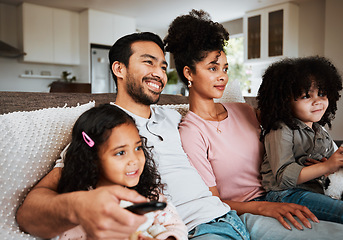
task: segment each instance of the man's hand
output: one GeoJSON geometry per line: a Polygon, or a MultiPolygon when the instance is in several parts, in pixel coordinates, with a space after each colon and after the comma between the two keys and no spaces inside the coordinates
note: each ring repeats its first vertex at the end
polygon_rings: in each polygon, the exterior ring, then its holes
{"type": "Polygon", "coordinates": [[[291,230],[291,226],[286,222],[285,218],[289,220],[297,229],[302,230],[303,228],[301,224],[294,218],[294,216],[298,217],[301,222],[308,228],[311,228],[311,225],[308,219],[318,223],[319,221],[313,213],[306,207],[301,205],[290,203],[265,202],[256,202],[260,203],[257,208],[259,215],[261,215],[275,218],[287,229],[291,230]]]}
{"type": "Polygon", "coordinates": [[[118,186],[107,186],[105,187],[100,187],[94,190],[70,193],[75,195],[72,202],[70,212],[72,213],[71,218],[73,223],[82,225],[87,234],[87,239],[93,240],[96,239],[128,239],[131,234],[136,231],[137,228],[146,221],[146,217],[134,214],[120,207],[119,204],[120,200],[125,200],[136,203],[146,201],[146,199],[134,191],[118,186]]]}

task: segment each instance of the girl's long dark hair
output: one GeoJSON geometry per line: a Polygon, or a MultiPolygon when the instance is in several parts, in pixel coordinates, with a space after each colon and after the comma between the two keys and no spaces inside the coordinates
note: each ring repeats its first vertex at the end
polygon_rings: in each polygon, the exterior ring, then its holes
{"type": "MultiPolygon", "coordinates": [[[[132,124],[136,126],[133,118],[116,106],[109,104],[105,104],[92,108],[81,115],[76,122],[73,128],[72,135],[72,140],[67,150],[61,175],[58,185],[58,192],[63,193],[84,190],[88,190],[96,187],[100,177],[100,161],[98,155],[99,147],[106,142],[110,135],[112,129],[123,124],[132,124]],[[83,130],[94,142],[94,146],[90,147],[84,140],[82,134],[83,130]]],[[[163,185],[155,163],[152,157],[151,148],[146,146],[146,138],[141,137],[143,150],[146,160],[143,172],[142,172],[138,185],[132,188],[142,195],[152,200],[158,200],[160,194],[163,190],[163,185]]]]}
{"type": "Polygon", "coordinates": [[[268,132],[281,128],[281,123],[285,124],[293,130],[298,129],[297,125],[292,113],[291,103],[304,93],[307,93],[313,84],[322,92],[327,95],[329,104],[327,109],[320,121],[318,123],[323,126],[326,124],[331,128],[331,121],[334,119],[337,108],[337,102],[340,97],[339,93],[342,89],[342,78],[333,64],[327,59],[323,57],[314,56],[301,58],[285,59],[275,63],[269,66],[262,77],[262,83],[259,89],[257,97],[258,103],[258,108],[261,112],[262,139],[268,132]]]}

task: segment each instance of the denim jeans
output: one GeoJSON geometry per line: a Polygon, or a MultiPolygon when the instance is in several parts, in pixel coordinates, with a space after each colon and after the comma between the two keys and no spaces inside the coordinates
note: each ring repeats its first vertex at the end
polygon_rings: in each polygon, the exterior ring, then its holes
{"type": "MultiPolygon", "coordinates": [[[[298,230],[286,219],[292,228],[292,231],[285,228],[274,218],[257,215],[246,213],[247,214],[240,215],[240,217],[250,233],[251,240],[307,240],[312,239],[322,240],[343,239],[343,225],[338,223],[324,221],[320,221],[320,223],[315,223],[310,221],[312,228],[311,229],[304,227],[304,230],[298,230]]],[[[302,222],[296,217],[294,218],[300,223],[302,222]]],[[[213,238],[203,238],[209,240],[213,238]]]]}
{"type": "Polygon", "coordinates": [[[286,190],[280,191],[271,191],[266,194],[263,198],[258,198],[258,200],[261,200],[273,202],[280,202],[293,203],[301,205],[308,207],[311,212],[320,220],[330,221],[332,222],[343,223],[343,200],[337,200],[322,194],[313,192],[307,190],[296,188],[286,190]]]}
{"type": "Polygon", "coordinates": [[[203,240],[224,240],[228,239],[239,240],[250,240],[250,235],[242,221],[237,215],[236,211],[232,210],[225,215],[217,218],[207,223],[204,223],[199,225],[189,232],[189,239],[203,240]]]}
{"type": "MultiPolygon", "coordinates": [[[[343,225],[337,223],[322,221],[318,223],[311,222],[312,227],[311,229],[305,228],[302,230],[298,230],[293,226],[291,231],[285,228],[274,218],[246,213],[241,215],[240,218],[250,233],[250,240],[302,240],[315,239],[322,240],[343,239],[343,225]]],[[[215,233],[211,227],[211,225],[217,221],[215,220],[206,224],[202,224],[198,226],[190,232],[189,239],[194,240],[217,240],[238,239],[242,239],[230,224],[224,224],[220,226],[216,225],[214,229],[215,233]]],[[[236,218],[234,216],[235,221],[236,223],[236,218]]],[[[292,226],[290,222],[288,223],[292,226]]],[[[299,219],[295,218],[299,221],[299,219]]]]}

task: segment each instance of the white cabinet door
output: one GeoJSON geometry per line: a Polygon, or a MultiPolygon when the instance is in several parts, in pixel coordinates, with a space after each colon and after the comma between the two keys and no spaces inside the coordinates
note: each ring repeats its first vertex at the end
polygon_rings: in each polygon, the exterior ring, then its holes
{"type": "Polygon", "coordinates": [[[28,54],[24,56],[24,61],[35,62],[40,62],[53,63],[53,50],[54,52],[53,43],[53,32],[52,13],[52,9],[47,7],[28,4],[24,3],[22,6],[22,12],[23,44],[23,49],[28,54]]]}
{"type": "Polygon", "coordinates": [[[54,62],[58,64],[79,64],[79,21],[78,14],[70,11],[63,10],[57,9],[53,9],[53,19],[54,41],[54,62]]]}
{"type": "Polygon", "coordinates": [[[34,62],[71,65],[75,64],[79,64],[79,26],[78,13],[59,9],[52,8],[25,3],[22,3],[19,15],[21,15],[22,33],[23,50],[28,54],[24,56],[23,60],[29,62],[34,62]]]}
{"type": "Polygon", "coordinates": [[[106,45],[111,45],[115,42],[113,42],[113,37],[112,14],[98,11],[94,10],[90,10],[88,11],[89,15],[89,41],[90,43],[106,45]]]}
{"type": "Polygon", "coordinates": [[[127,34],[136,32],[136,24],[135,19],[127,17],[112,14],[94,10],[88,10],[89,24],[89,42],[94,44],[98,44],[112,46],[116,40],[123,36],[127,34]]]}
{"type": "Polygon", "coordinates": [[[123,16],[115,15],[112,20],[113,37],[113,41],[111,45],[122,36],[136,32],[136,23],[135,19],[128,17],[123,16]]]}

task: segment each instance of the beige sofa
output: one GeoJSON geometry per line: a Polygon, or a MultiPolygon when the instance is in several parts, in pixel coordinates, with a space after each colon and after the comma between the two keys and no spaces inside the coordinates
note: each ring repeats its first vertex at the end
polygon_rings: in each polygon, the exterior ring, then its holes
{"type": "MultiPolygon", "coordinates": [[[[51,170],[60,153],[70,140],[72,126],[80,114],[97,104],[115,102],[115,94],[66,93],[0,92],[0,187],[1,191],[0,200],[0,240],[9,239],[17,240],[26,239],[38,239],[31,236],[20,231],[15,220],[15,214],[19,206],[32,187],[47,173],[51,170]]],[[[183,96],[171,95],[162,94],[158,104],[167,106],[178,110],[181,114],[185,114],[188,110],[188,98],[183,96]]],[[[253,97],[244,99],[251,104],[255,105],[253,97]]],[[[234,101],[245,101],[239,95],[234,101]]]]}
{"type": "MultiPolygon", "coordinates": [[[[39,93],[17,92],[0,92],[0,187],[1,191],[0,200],[0,240],[11,239],[15,240],[28,239],[38,239],[31,236],[20,231],[15,220],[15,214],[17,209],[29,191],[53,166],[54,161],[58,158],[60,152],[70,140],[72,126],[80,114],[95,105],[103,103],[115,102],[115,94],[62,93],[39,93]]],[[[175,108],[187,108],[188,98],[183,96],[169,95],[163,94],[157,104],[166,105],[175,108]]]]}

